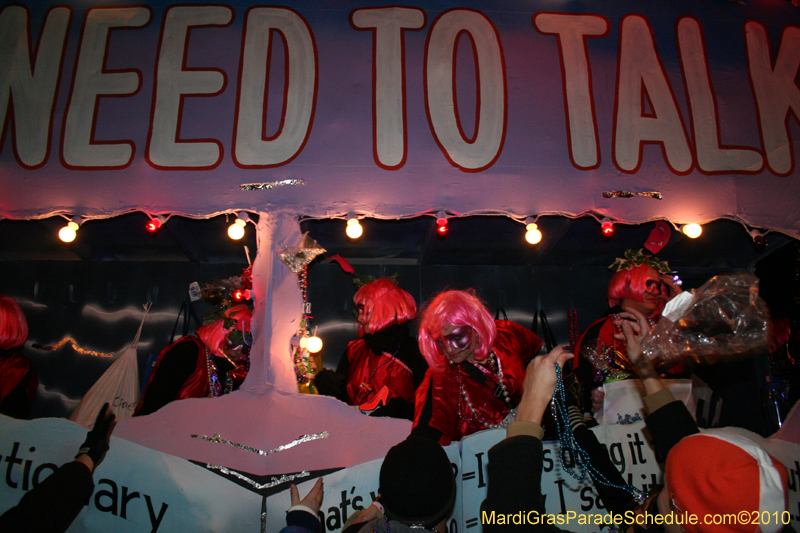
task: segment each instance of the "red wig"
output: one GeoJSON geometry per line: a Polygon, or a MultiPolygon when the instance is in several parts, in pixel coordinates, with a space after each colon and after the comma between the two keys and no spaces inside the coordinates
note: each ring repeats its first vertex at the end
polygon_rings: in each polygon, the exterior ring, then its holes
{"type": "Polygon", "coordinates": [[[448,325],[455,327],[470,326],[478,336],[478,345],[474,353],[476,360],[483,360],[487,358],[495,339],[497,330],[495,322],[485,305],[476,295],[472,289],[467,291],[451,290],[442,292],[432,298],[422,311],[418,337],[420,349],[432,370],[439,371],[445,367],[445,355],[439,352],[435,341],[441,338],[443,326],[448,325]]]}
{"type": "Polygon", "coordinates": [[[417,306],[413,297],[407,292],[401,289],[391,280],[387,278],[380,278],[361,287],[354,296],[354,304],[364,306],[363,315],[366,323],[359,325],[359,336],[363,333],[373,334],[395,324],[399,325],[409,322],[415,318],[417,311],[417,306]]]}
{"type": "MultiPolygon", "coordinates": [[[[613,275],[609,283],[607,294],[609,305],[612,307],[620,305],[622,299],[627,298],[639,302],[644,302],[644,297],[646,290],[646,285],[651,267],[647,263],[630,269],[624,269],[620,270],[613,275]]],[[[660,315],[665,305],[664,301],[660,300],[655,310],[650,316],[652,317],[660,315]]]]}
{"type": "Polygon", "coordinates": [[[229,333],[235,329],[243,331],[249,331],[250,320],[252,316],[252,312],[247,306],[242,304],[233,307],[225,311],[225,316],[236,321],[230,328],[224,328],[225,318],[221,318],[211,323],[203,325],[196,330],[197,335],[213,355],[223,357],[222,349],[225,345],[226,339],[229,333]]]}
{"type": "Polygon", "coordinates": [[[8,349],[22,346],[28,338],[28,327],[25,315],[17,302],[12,297],[0,295],[0,349],[8,349]]]}

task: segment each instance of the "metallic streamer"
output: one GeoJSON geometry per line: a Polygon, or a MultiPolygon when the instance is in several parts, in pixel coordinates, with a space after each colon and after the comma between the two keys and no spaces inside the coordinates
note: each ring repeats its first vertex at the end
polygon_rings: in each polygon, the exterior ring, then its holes
{"type": "Polygon", "coordinates": [[[283,475],[278,478],[273,476],[270,481],[264,484],[261,484],[239,473],[219,465],[206,464],[206,468],[212,470],[218,470],[224,474],[231,475],[249,484],[257,490],[268,489],[287,482],[306,477],[307,477],[311,474],[307,470],[296,474],[283,475]]]}
{"type": "Polygon", "coordinates": [[[198,435],[194,434],[190,437],[204,440],[215,443],[227,444],[242,450],[258,454],[264,456],[291,448],[301,443],[329,437],[329,434],[326,430],[321,433],[308,435],[304,435],[289,443],[269,451],[262,450],[230,441],[221,437],[220,435],[215,433],[212,437],[204,435],[198,435]]]}
{"type": "Polygon", "coordinates": [[[257,183],[241,184],[239,189],[248,191],[257,190],[268,190],[273,189],[279,186],[290,185],[288,186],[305,185],[305,180],[295,179],[288,179],[273,182],[257,183]]]}
{"type": "Polygon", "coordinates": [[[33,348],[46,351],[56,351],[69,341],[74,351],[83,355],[90,355],[98,357],[109,358],[113,357],[113,352],[106,353],[88,350],[79,347],[76,341],[71,336],[67,336],[53,346],[45,346],[38,344],[32,344],[33,348]]]}
{"type": "Polygon", "coordinates": [[[656,191],[642,192],[618,191],[604,191],[601,195],[605,198],[620,198],[643,197],[647,197],[659,200],[663,199],[661,193],[656,191]]]}

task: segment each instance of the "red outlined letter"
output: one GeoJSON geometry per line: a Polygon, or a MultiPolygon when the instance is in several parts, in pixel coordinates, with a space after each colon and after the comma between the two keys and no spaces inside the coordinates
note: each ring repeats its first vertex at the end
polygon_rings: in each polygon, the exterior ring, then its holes
{"type": "Polygon", "coordinates": [[[62,165],[71,169],[102,170],[124,168],[131,164],[136,145],[131,140],[111,141],[95,141],[94,135],[100,98],[112,96],[133,96],[140,90],[142,75],[137,69],[111,71],[105,67],[111,30],[118,28],[138,28],[146,26],[153,15],[150,7],[136,6],[132,7],[94,7],[89,9],[84,19],[71,88],[62,129],[61,148],[62,165]]]}
{"type": "Polygon", "coordinates": [[[441,150],[451,164],[466,172],[479,172],[491,166],[499,157],[504,143],[507,123],[507,90],[504,59],[499,34],[488,18],[476,11],[460,8],[443,12],[433,23],[427,39],[424,70],[426,111],[432,132],[441,150]],[[455,55],[459,37],[465,33],[471,40],[476,63],[477,85],[477,104],[475,134],[473,139],[467,139],[460,124],[456,100],[455,81],[455,55]]]}
{"type": "Polygon", "coordinates": [[[66,36],[72,14],[71,9],[66,7],[53,7],[46,13],[44,25],[34,48],[30,40],[30,22],[27,8],[18,5],[4,7],[0,13],[0,112],[0,148],[4,145],[6,129],[11,129],[14,155],[21,166],[27,169],[39,168],[45,164],[49,156],[54,108],[65,51],[66,36]]]}
{"type": "Polygon", "coordinates": [[[146,158],[152,167],[163,170],[212,169],[219,165],[223,156],[223,147],[220,141],[213,139],[184,140],[180,137],[185,97],[211,97],[223,92],[228,82],[225,73],[217,69],[187,68],[186,63],[191,32],[194,28],[215,27],[225,27],[233,21],[233,11],[229,6],[207,5],[169,6],[164,12],[155,75],[151,121],[146,152],[146,158]]]}
{"type": "Polygon", "coordinates": [[[684,17],[678,20],[677,29],[678,48],[689,105],[691,121],[694,137],[697,165],[700,171],[707,174],[739,172],[754,173],[760,172],[763,167],[763,157],[757,149],[743,147],[721,147],[718,109],[709,71],[703,34],[699,21],[690,17],[684,17]]]}
{"type": "Polygon", "coordinates": [[[277,7],[255,7],[248,10],[246,14],[240,68],[239,85],[233,143],[233,158],[236,165],[245,168],[270,168],[290,163],[302,150],[310,133],[315,111],[318,80],[317,54],[315,42],[309,25],[301,15],[292,9],[277,7]],[[272,43],[276,34],[284,40],[285,64],[284,100],[279,129],[271,138],[266,135],[268,100],[268,84],[272,43]]]}
{"type": "Polygon", "coordinates": [[[549,13],[541,12],[533,16],[533,25],[541,34],[557,36],[560,54],[570,159],[575,167],[582,170],[590,170],[600,167],[600,150],[592,87],[592,74],[588,56],[587,37],[606,37],[611,29],[608,20],[598,15],[588,14],[580,15],[560,13],[549,13]]]}
{"type": "Polygon", "coordinates": [[[426,23],[425,12],[418,8],[388,7],[384,8],[363,8],[354,10],[350,16],[351,27],[358,30],[371,30],[373,34],[373,148],[375,161],[378,166],[387,170],[396,170],[404,165],[407,155],[406,99],[404,30],[418,30],[424,28],[426,23]]]}
{"type": "Polygon", "coordinates": [[[693,168],[693,159],[687,133],[674,95],[655,47],[654,36],[648,20],[639,15],[627,15],[621,20],[613,142],[613,157],[615,165],[623,172],[635,173],[641,165],[644,143],[660,144],[667,164],[675,174],[688,174],[693,168]],[[653,111],[652,117],[644,114],[644,101],[648,97],[653,111]]]}
{"type": "Polygon", "coordinates": [[[751,20],[745,26],[749,75],[755,96],[760,125],[763,147],[770,170],[778,176],[790,176],[794,168],[793,144],[789,132],[789,122],[791,115],[800,122],[800,88],[796,82],[800,65],[800,27],[788,26],[784,29],[777,57],[773,66],[767,29],[760,23],[751,20]]]}

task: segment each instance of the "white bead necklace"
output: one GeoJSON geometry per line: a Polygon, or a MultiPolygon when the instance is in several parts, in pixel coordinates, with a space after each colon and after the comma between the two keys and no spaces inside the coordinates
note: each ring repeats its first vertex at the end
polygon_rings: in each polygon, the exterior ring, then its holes
{"type": "MultiPolygon", "coordinates": [[[[474,407],[464,385],[460,372],[456,368],[456,373],[459,384],[460,393],[471,413],[473,418],[486,428],[496,429],[497,428],[506,427],[511,420],[507,417],[499,423],[495,424],[489,423],[480,416],[474,407]]],[[[489,363],[496,368],[498,380],[506,405],[511,406],[511,401],[504,382],[504,377],[501,364],[499,359],[492,350],[489,356],[489,363]]],[[[460,408],[459,403],[459,417],[464,418],[460,408]]]]}

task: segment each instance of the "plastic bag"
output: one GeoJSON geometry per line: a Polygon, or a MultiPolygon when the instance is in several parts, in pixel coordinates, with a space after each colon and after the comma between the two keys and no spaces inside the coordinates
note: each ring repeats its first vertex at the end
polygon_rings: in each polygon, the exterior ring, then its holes
{"type": "Polygon", "coordinates": [[[72,421],[91,429],[98,413],[104,403],[110,403],[110,410],[116,415],[117,420],[132,416],[140,398],[140,390],[138,374],[138,358],[137,353],[139,340],[144,322],[152,304],[148,302],[144,307],[145,311],[142,321],[131,345],[122,351],[114,362],[88,391],[68,419],[72,421]]]}
{"type": "Polygon", "coordinates": [[[715,276],[694,292],[691,305],[684,304],[670,319],[667,312],[643,341],[643,351],[649,358],[665,363],[684,359],[696,363],[713,363],[720,360],[729,360],[750,356],[767,350],[768,312],[765,302],[758,296],[758,279],[748,272],[715,276]]]}

